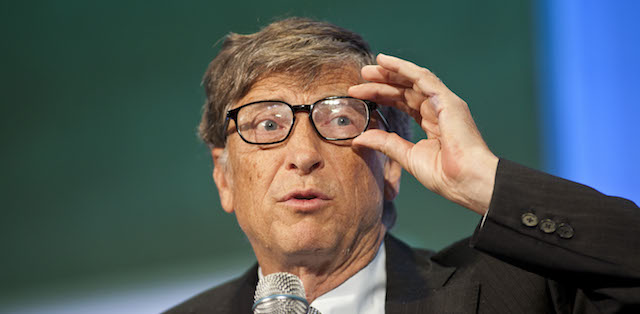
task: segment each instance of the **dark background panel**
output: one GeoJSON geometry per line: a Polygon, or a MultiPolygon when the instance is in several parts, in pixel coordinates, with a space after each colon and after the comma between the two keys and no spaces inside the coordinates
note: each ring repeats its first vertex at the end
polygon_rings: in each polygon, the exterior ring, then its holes
{"type": "MultiPolygon", "coordinates": [[[[102,1],[50,1],[6,2],[1,5],[0,31],[2,36],[0,131],[1,148],[0,204],[2,215],[0,222],[0,291],[12,293],[38,285],[153,268],[176,267],[195,261],[208,261],[212,269],[233,263],[247,265],[253,261],[250,246],[232,216],[222,212],[211,176],[211,160],[206,148],[195,135],[204,96],[200,83],[204,69],[219,49],[218,40],[229,32],[250,33],[278,18],[298,15],[326,20],[361,33],[375,50],[402,57],[432,69],[452,89],[468,102],[480,129],[496,154],[537,168],[539,162],[537,118],[533,87],[530,1],[459,1],[278,1],[234,2],[194,1],[102,1]]],[[[393,232],[415,245],[437,249],[472,232],[479,217],[423,189],[413,178],[405,175],[397,205],[400,217],[393,232]]]]}

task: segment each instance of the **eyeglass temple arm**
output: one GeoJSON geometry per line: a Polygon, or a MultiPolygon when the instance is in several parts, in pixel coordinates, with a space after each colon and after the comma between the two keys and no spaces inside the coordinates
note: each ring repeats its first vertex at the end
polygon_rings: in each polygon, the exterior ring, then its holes
{"type": "Polygon", "coordinates": [[[231,120],[232,120],[236,121],[238,109],[240,108],[236,108],[227,112],[224,123],[224,130],[223,137],[224,135],[223,141],[227,142],[226,141],[227,135],[227,129],[231,120]]]}
{"type": "Polygon", "coordinates": [[[388,132],[393,132],[393,131],[390,126],[387,120],[382,113],[379,108],[376,107],[375,110],[378,114],[380,116],[381,120],[383,123],[385,127],[388,132]]]}

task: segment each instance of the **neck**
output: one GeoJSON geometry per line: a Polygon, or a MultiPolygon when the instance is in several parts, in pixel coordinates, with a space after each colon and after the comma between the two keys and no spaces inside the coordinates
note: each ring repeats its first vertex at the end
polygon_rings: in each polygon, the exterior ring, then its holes
{"type": "Polygon", "coordinates": [[[321,254],[304,254],[300,256],[289,256],[277,258],[269,258],[257,255],[263,274],[266,275],[277,272],[286,272],[291,273],[299,277],[303,283],[309,304],[318,297],[332,290],[347,280],[369,264],[375,257],[386,233],[386,229],[381,223],[380,228],[373,228],[372,232],[356,239],[344,248],[321,254]]]}

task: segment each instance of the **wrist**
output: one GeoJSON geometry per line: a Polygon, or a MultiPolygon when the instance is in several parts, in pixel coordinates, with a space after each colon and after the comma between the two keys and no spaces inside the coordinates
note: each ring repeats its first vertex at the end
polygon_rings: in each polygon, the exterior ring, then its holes
{"type": "Polygon", "coordinates": [[[464,183],[460,185],[459,196],[461,194],[463,201],[459,204],[481,215],[485,215],[489,207],[491,200],[495,184],[495,180],[499,158],[489,152],[480,158],[476,158],[470,167],[470,174],[467,178],[464,183]]]}

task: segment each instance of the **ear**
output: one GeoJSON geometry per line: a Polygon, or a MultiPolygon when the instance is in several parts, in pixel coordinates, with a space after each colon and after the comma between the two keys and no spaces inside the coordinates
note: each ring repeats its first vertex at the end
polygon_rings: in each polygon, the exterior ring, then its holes
{"type": "Polygon", "coordinates": [[[223,209],[225,211],[228,213],[234,213],[233,200],[233,181],[228,177],[231,173],[227,173],[226,167],[227,169],[228,165],[224,164],[228,162],[227,158],[222,158],[224,150],[223,148],[212,148],[211,151],[212,156],[214,165],[213,174],[213,178],[216,184],[219,194],[220,201],[223,209]]]}
{"type": "Polygon", "coordinates": [[[402,172],[402,168],[400,164],[389,157],[385,156],[386,160],[384,166],[384,176],[385,180],[384,189],[384,199],[387,201],[392,201],[398,195],[400,187],[400,180],[402,172]]]}

